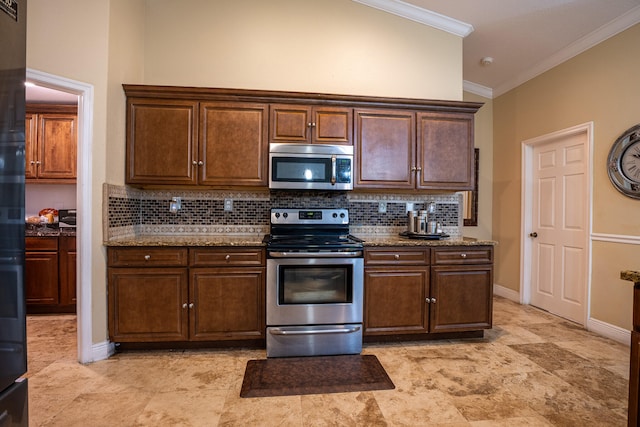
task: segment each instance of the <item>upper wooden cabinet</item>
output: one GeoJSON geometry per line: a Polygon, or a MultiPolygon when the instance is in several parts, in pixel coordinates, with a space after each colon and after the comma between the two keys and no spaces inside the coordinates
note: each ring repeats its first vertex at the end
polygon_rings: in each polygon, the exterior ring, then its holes
{"type": "Polygon", "coordinates": [[[440,113],[424,112],[417,115],[417,138],[418,160],[416,165],[419,169],[417,174],[418,178],[417,188],[438,190],[442,189],[459,191],[473,190],[475,174],[474,149],[474,114],[454,113],[440,113]]]}
{"type": "Polygon", "coordinates": [[[27,182],[50,183],[74,183],[77,175],[77,106],[67,105],[27,104],[25,122],[26,157],[25,176],[27,182]]]}
{"type": "Polygon", "coordinates": [[[328,144],[352,145],[353,123],[353,109],[341,107],[314,106],[276,104],[271,106],[270,117],[271,134],[270,142],[279,142],[286,143],[290,142],[328,144]]]}
{"type": "Polygon", "coordinates": [[[397,110],[356,110],[356,170],[354,188],[397,189],[420,189],[457,191],[474,189],[474,165],[473,113],[433,112],[416,112],[397,110]]]}
{"type": "Polygon", "coordinates": [[[482,103],[465,102],[252,90],[163,86],[123,85],[127,98],[127,113],[126,184],[148,186],[268,187],[268,143],[293,143],[354,145],[354,189],[429,190],[455,191],[472,189],[474,177],[473,134],[473,116],[482,103]]]}
{"type": "Polygon", "coordinates": [[[153,185],[173,184],[178,185],[236,186],[263,186],[267,184],[267,154],[268,108],[267,104],[211,102],[133,98],[128,100],[127,147],[127,173],[126,182],[130,184],[153,185]]]}
{"type": "Polygon", "coordinates": [[[415,125],[415,113],[408,111],[380,110],[356,110],[356,142],[354,151],[357,159],[354,184],[354,188],[399,189],[415,189],[415,172],[414,167],[416,160],[415,125]]]}

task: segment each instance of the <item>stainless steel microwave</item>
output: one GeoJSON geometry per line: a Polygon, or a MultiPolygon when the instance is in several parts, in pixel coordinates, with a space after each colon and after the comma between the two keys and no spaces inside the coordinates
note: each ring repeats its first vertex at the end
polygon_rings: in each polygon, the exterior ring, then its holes
{"type": "Polygon", "coordinates": [[[269,188],[274,189],[336,190],[353,190],[353,146],[341,145],[313,144],[283,143],[270,143],[269,148],[269,188]]]}

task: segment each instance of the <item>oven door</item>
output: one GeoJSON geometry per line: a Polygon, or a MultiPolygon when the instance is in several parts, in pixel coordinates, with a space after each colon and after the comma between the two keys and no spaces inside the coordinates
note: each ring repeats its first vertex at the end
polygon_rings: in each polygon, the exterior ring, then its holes
{"type": "Polygon", "coordinates": [[[309,325],[362,323],[363,315],[363,258],[268,258],[267,263],[267,281],[266,300],[267,326],[295,325],[309,325]]]}

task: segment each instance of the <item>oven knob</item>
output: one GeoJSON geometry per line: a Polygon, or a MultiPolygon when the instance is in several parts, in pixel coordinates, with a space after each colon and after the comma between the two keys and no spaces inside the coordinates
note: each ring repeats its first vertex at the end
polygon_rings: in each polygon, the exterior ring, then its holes
{"type": "Polygon", "coordinates": [[[288,213],[284,212],[286,213],[283,213],[283,217],[286,218],[288,217],[288,213]]]}
{"type": "Polygon", "coordinates": [[[344,212],[343,214],[342,212],[340,215],[341,218],[344,218],[345,216],[344,212]]]}
{"type": "Polygon", "coordinates": [[[279,218],[280,217],[280,213],[276,212],[275,215],[276,218],[279,218]]]}
{"type": "Polygon", "coordinates": [[[336,213],[334,213],[332,214],[333,218],[337,218],[338,214],[336,213]]]}

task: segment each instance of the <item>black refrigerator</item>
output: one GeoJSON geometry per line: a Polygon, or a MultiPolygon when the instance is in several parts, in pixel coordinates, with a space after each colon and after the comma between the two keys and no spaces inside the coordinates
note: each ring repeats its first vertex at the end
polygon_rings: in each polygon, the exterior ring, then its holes
{"type": "Polygon", "coordinates": [[[27,380],[21,377],[26,373],[26,308],[24,291],[25,165],[25,96],[26,58],[26,14],[27,0],[0,0],[0,427],[28,426],[28,390],[27,380]]]}

